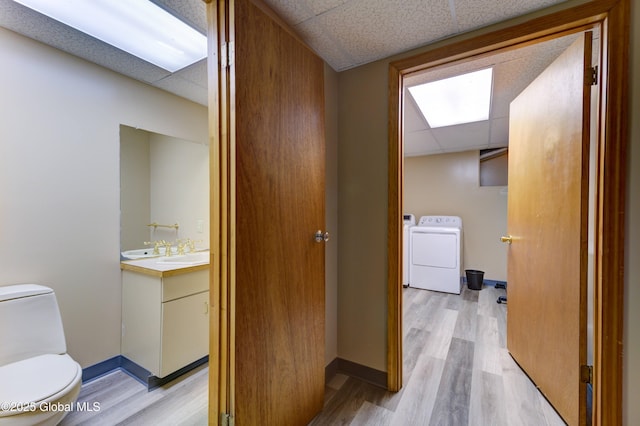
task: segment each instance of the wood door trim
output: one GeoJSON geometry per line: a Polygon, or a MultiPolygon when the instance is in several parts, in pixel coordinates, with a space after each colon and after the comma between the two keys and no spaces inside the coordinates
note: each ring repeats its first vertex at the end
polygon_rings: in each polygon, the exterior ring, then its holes
{"type": "Polygon", "coordinates": [[[402,388],[403,362],[402,337],[403,336],[402,315],[402,270],[400,263],[402,256],[400,239],[402,234],[402,223],[401,219],[403,202],[403,174],[402,133],[402,99],[399,95],[403,89],[402,76],[398,68],[391,66],[389,78],[389,143],[388,154],[389,158],[388,203],[388,231],[387,250],[388,254],[387,323],[388,327],[387,346],[387,388],[391,391],[398,391],[402,388]]]}
{"type": "MultiPolygon", "coordinates": [[[[210,251],[209,302],[211,308],[209,326],[209,360],[211,365],[216,366],[222,365],[221,358],[222,354],[218,345],[220,337],[220,277],[219,204],[220,197],[219,186],[219,176],[210,172],[210,251]]],[[[219,80],[219,70],[217,64],[219,40],[218,31],[218,4],[209,0],[205,0],[207,17],[208,46],[207,50],[208,56],[207,77],[210,84],[219,80]]],[[[210,168],[219,163],[220,136],[218,132],[219,124],[220,99],[218,90],[208,90],[209,143],[210,151],[210,168]]],[[[209,394],[208,419],[219,419],[220,408],[219,404],[221,388],[220,383],[220,367],[209,368],[209,394]]]]}
{"type": "Polygon", "coordinates": [[[208,415],[210,424],[219,424],[221,413],[228,413],[231,409],[231,394],[229,390],[230,376],[232,372],[230,368],[231,346],[229,328],[229,257],[230,245],[228,236],[230,231],[228,202],[229,198],[229,179],[230,115],[233,110],[230,101],[230,73],[228,67],[224,67],[221,61],[222,48],[229,40],[229,31],[227,14],[230,0],[205,0],[206,6],[208,29],[208,79],[209,83],[208,102],[210,161],[210,248],[211,255],[210,264],[210,316],[209,361],[213,368],[209,368],[209,404],[208,415]]]}
{"type": "Polygon", "coordinates": [[[598,177],[596,193],[597,202],[596,222],[597,226],[596,241],[595,313],[594,390],[594,424],[623,424],[622,410],[623,392],[622,387],[623,351],[624,285],[624,261],[626,182],[626,156],[628,143],[629,67],[629,28],[630,4],[629,0],[622,0],[608,11],[603,40],[606,61],[602,61],[601,87],[602,123],[600,134],[598,177]]]}
{"type": "Polygon", "coordinates": [[[535,43],[586,26],[602,25],[601,122],[598,155],[596,215],[595,334],[594,369],[593,423],[598,424],[622,424],[622,342],[623,334],[624,254],[626,163],[625,157],[628,141],[628,96],[629,0],[603,0],[570,7],[561,5],[549,14],[532,18],[522,17],[492,26],[481,34],[475,32],[438,43],[423,53],[391,63],[389,67],[389,86],[388,243],[388,314],[388,390],[400,390],[402,382],[402,309],[400,261],[402,257],[400,238],[402,198],[403,155],[401,114],[403,78],[414,72],[525,44],[535,43]]]}

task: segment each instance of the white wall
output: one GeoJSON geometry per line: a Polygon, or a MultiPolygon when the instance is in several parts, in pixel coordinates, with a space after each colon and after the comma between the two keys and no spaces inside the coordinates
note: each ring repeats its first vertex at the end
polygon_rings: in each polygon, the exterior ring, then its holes
{"type": "Polygon", "coordinates": [[[507,248],[500,240],[500,236],[505,235],[507,219],[507,195],[503,192],[507,187],[487,186],[479,187],[479,151],[467,151],[455,153],[404,158],[404,213],[414,213],[417,222],[422,215],[452,215],[461,217],[463,225],[463,269],[477,269],[485,272],[485,279],[505,281],[507,277],[507,248]]]}
{"type": "Polygon", "coordinates": [[[84,367],[120,354],[121,294],[119,259],[120,240],[119,183],[119,140],[120,124],[203,143],[208,140],[207,108],[127,78],[0,28],[0,44],[2,93],[0,105],[0,284],[27,282],[47,284],[56,290],[64,324],[69,352],[84,367]]]}
{"type": "Polygon", "coordinates": [[[150,179],[151,185],[150,198],[150,221],[165,225],[179,224],[178,230],[159,227],[155,229],[151,228],[148,237],[149,241],[162,240],[174,242],[178,239],[189,238],[197,242],[196,248],[209,248],[209,146],[163,135],[150,133],[150,179]],[[198,221],[203,225],[198,228],[198,221]]]}

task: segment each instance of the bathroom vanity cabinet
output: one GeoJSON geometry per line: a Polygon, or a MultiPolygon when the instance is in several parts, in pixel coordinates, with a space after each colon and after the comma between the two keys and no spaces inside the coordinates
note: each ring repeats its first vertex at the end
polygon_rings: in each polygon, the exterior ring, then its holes
{"type": "Polygon", "coordinates": [[[122,355],[150,372],[158,378],[162,378],[208,355],[209,343],[209,264],[169,269],[165,267],[155,267],[150,263],[146,265],[140,261],[122,262],[122,289],[123,295],[122,330],[122,355]]]}

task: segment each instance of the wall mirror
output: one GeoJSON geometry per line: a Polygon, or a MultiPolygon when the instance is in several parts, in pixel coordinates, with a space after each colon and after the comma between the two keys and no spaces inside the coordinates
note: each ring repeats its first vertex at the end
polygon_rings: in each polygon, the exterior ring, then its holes
{"type": "Polygon", "coordinates": [[[207,145],[128,126],[120,125],[120,170],[121,252],[152,247],[143,243],[164,240],[176,246],[178,240],[190,239],[196,242],[196,247],[200,249],[209,248],[209,149],[207,145]]]}

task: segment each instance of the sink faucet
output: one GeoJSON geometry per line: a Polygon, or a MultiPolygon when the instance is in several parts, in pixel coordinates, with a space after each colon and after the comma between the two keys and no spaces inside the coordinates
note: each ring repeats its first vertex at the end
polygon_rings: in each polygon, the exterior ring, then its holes
{"type": "Polygon", "coordinates": [[[153,255],[160,255],[159,248],[163,243],[162,241],[154,241],[150,242],[144,242],[144,245],[149,245],[154,244],[153,255]]]}
{"type": "MultiPolygon", "coordinates": [[[[186,243],[186,244],[189,248],[189,252],[193,253],[193,252],[197,251],[195,249],[195,243],[197,242],[189,238],[187,238],[186,243]]],[[[199,241],[201,241],[200,239],[199,241]]]]}
{"type": "Polygon", "coordinates": [[[185,246],[189,243],[182,240],[178,240],[177,243],[178,243],[177,248],[177,254],[180,255],[184,255],[185,253],[185,246]]]}
{"type": "Polygon", "coordinates": [[[165,249],[165,256],[171,256],[172,254],[171,248],[172,244],[171,242],[168,242],[164,240],[162,240],[162,244],[164,245],[165,249]]]}

